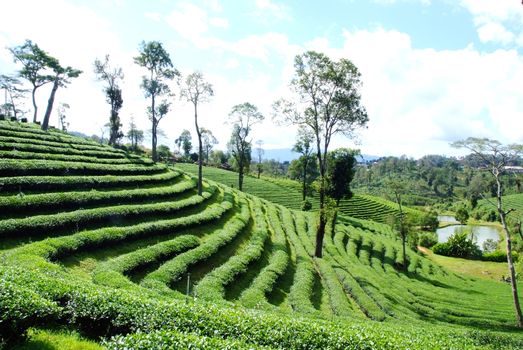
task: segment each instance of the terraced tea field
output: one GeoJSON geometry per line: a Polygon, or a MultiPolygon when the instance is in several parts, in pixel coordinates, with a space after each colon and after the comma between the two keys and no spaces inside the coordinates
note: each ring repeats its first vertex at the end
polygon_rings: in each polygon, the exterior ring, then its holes
{"type": "MultiPolygon", "coordinates": [[[[252,176],[245,176],[244,181],[244,191],[248,193],[265,199],[274,203],[280,204],[288,208],[293,209],[300,210],[302,205],[301,185],[296,181],[266,177],[257,178],[252,176]]],[[[399,215],[399,209],[397,204],[379,197],[368,195],[360,195],[356,194],[350,200],[340,200],[340,211],[344,214],[356,218],[375,221],[385,223],[391,215],[399,215]]],[[[238,177],[237,173],[213,167],[205,167],[205,176],[210,179],[227,185],[233,187],[237,187],[238,177]]],[[[197,165],[184,163],[178,163],[175,167],[186,172],[197,175],[197,165]]],[[[409,215],[417,218],[424,214],[421,211],[405,207],[404,211],[409,215]]],[[[318,195],[312,198],[313,209],[319,208],[318,199],[318,195]]]]}
{"type": "MultiPolygon", "coordinates": [[[[513,209],[516,211],[509,215],[516,216],[523,219],[523,194],[513,194],[509,195],[503,196],[503,205],[508,209],[513,209]]],[[[481,199],[483,200],[478,201],[478,208],[486,211],[495,210],[493,206],[485,200],[481,199]]]]}
{"type": "Polygon", "coordinates": [[[207,179],[201,196],[197,195],[195,178],[180,170],[176,171],[112,148],[54,131],[46,133],[25,124],[0,122],[0,149],[2,153],[0,169],[0,344],[10,347],[29,329],[72,329],[110,349],[154,349],[177,348],[219,349],[433,349],[441,348],[479,349],[523,348],[523,335],[515,329],[509,286],[501,282],[468,278],[448,272],[413,251],[408,250],[408,273],[401,272],[401,245],[390,227],[376,222],[342,216],[332,236],[326,236],[323,259],[313,258],[316,214],[297,211],[207,179]]]}

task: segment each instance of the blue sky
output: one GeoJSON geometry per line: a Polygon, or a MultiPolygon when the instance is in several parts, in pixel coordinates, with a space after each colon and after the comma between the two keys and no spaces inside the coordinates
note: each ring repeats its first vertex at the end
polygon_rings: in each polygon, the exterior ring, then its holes
{"type": "MultiPolygon", "coordinates": [[[[289,1],[269,0],[238,1],[227,0],[173,1],[104,0],[84,1],[49,0],[45,1],[16,0],[2,3],[2,19],[0,23],[0,48],[21,44],[27,37],[64,63],[81,69],[85,72],[67,88],[58,91],[57,101],[70,103],[70,129],[98,135],[108,119],[108,108],[102,92],[102,84],[96,81],[91,62],[107,54],[124,70],[122,119],[126,128],[132,115],[142,129],[150,128],[145,112],[147,101],[138,87],[144,71],[132,63],[141,40],[159,40],[164,44],[177,68],[185,75],[199,69],[214,87],[216,94],[213,100],[200,108],[201,123],[217,136],[223,150],[230,133],[230,126],[225,122],[232,105],[248,101],[256,104],[266,117],[266,122],[255,127],[253,140],[262,139],[266,148],[291,148],[294,142],[295,129],[275,126],[271,119],[271,102],[289,94],[288,84],[293,76],[293,56],[310,49],[324,52],[334,59],[347,58],[353,61],[362,72],[362,100],[371,118],[368,127],[360,132],[356,141],[337,137],[333,146],[357,147],[367,154],[421,156],[425,154],[457,154],[447,145],[452,141],[470,136],[495,138],[503,141],[523,143],[523,90],[521,84],[523,77],[523,7],[518,0],[374,0],[289,1]]],[[[171,113],[159,124],[165,135],[159,142],[173,147],[174,140],[185,128],[194,133],[191,106],[175,98],[171,113]]],[[[7,50],[0,50],[0,74],[11,74],[17,69],[7,50]]],[[[49,91],[42,89],[38,94],[39,106],[45,105],[49,91]]]]}

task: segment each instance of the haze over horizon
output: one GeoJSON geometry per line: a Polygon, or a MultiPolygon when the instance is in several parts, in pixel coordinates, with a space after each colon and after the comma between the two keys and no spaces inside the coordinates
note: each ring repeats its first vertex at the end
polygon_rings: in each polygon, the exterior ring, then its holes
{"type": "MultiPolygon", "coordinates": [[[[201,125],[211,130],[221,143],[216,148],[224,149],[231,132],[225,121],[232,106],[247,101],[254,103],[266,117],[264,124],[255,126],[253,140],[262,139],[266,149],[291,148],[295,141],[295,129],[276,126],[271,122],[271,105],[274,100],[288,94],[288,85],[292,77],[294,56],[310,49],[324,52],[333,59],[348,58],[354,62],[362,74],[362,101],[369,114],[368,128],[360,131],[358,144],[341,137],[334,139],[332,147],[360,148],[363,154],[383,156],[402,155],[417,158],[427,154],[463,155],[450,147],[449,143],[469,136],[494,138],[507,143],[523,143],[523,91],[520,87],[523,80],[523,5],[516,0],[393,0],[308,2],[267,0],[243,1],[208,0],[192,1],[153,1],[97,0],[88,2],[77,0],[21,0],[3,3],[0,25],[0,74],[13,74],[18,68],[5,48],[22,44],[25,39],[31,39],[62,63],[85,71],[65,89],[59,89],[51,123],[57,125],[56,108],[61,101],[72,105],[69,114],[70,130],[97,135],[108,120],[109,108],[102,90],[104,84],[95,80],[93,61],[110,53],[112,65],[122,66],[124,72],[122,120],[125,131],[132,115],[141,129],[151,128],[145,113],[148,103],[139,86],[145,71],[132,62],[141,41],[159,40],[163,43],[176,67],[184,76],[199,69],[214,87],[216,94],[212,101],[200,107],[201,125]]],[[[158,142],[173,147],[174,139],[186,128],[194,134],[192,107],[176,98],[171,111],[159,125],[166,135],[158,142]]],[[[48,96],[50,85],[37,91],[41,119],[48,96]]],[[[32,111],[32,105],[28,99],[25,109],[32,111]]]]}

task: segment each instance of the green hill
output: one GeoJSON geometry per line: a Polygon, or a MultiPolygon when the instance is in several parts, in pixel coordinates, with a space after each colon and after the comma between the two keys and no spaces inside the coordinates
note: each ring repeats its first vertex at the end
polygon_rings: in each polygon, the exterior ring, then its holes
{"type": "Polygon", "coordinates": [[[0,148],[2,152],[0,172],[0,344],[9,347],[31,327],[39,330],[70,329],[111,349],[154,349],[177,348],[222,349],[416,349],[439,348],[479,349],[523,348],[523,336],[515,328],[509,286],[504,283],[458,276],[443,269],[413,251],[408,251],[408,274],[398,268],[403,259],[399,242],[388,226],[372,221],[342,217],[333,236],[325,237],[325,258],[312,258],[315,224],[315,214],[296,211],[207,179],[202,196],[197,196],[193,177],[109,147],[54,131],[46,133],[29,125],[0,122],[0,148]]]}
{"type": "MultiPolygon", "coordinates": [[[[514,194],[508,195],[502,197],[505,210],[512,209],[516,212],[511,213],[510,216],[516,216],[523,220],[523,193],[518,194],[514,194]]],[[[497,215],[496,212],[497,210],[492,203],[496,203],[495,198],[489,201],[483,199],[479,200],[476,208],[474,209],[472,214],[481,218],[485,220],[491,219],[495,219],[497,215]]]]}

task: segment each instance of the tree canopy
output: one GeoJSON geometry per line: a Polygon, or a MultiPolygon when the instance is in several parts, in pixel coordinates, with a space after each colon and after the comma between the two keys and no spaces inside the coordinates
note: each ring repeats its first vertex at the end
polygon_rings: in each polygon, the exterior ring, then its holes
{"type": "Polygon", "coordinates": [[[109,103],[111,108],[109,122],[110,128],[109,145],[116,145],[123,136],[122,125],[120,121],[119,112],[123,105],[122,91],[119,85],[119,81],[124,79],[124,75],[121,67],[111,67],[109,61],[109,55],[106,55],[104,61],[97,59],[94,62],[94,70],[98,80],[103,81],[107,84],[104,88],[107,102],[109,103]]]}
{"type": "Polygon", "coordinates": [[[303,126],[311,130],[314,135],[316,143],[316,151],[320,173],[320,207],[319,222],[316,237],[316,256],[321,258],[322,254],[323,239],[327,222],[325,191],[326,191],[327,159],[328,150],[333,136],[337,134],[342,134],[348,137],[353,137],[356,129],[366,126],[368,119],[367,113],[361,102],[360,90],[361,86],[361,76],[357,68],[350,60],[343,58],[338,61],[334,61],[324,54],[313,51],[308,51],[300,55],[296,55],[294,63],[295,75],[291,82],[291,88],[295,95],[295,100],[280,99],[273,104],[276,119],[283,123],[303,126]]]}
{"type": "Polygon", "coordinates": [[[234,126],[228,146],[229,150],[236,161],[239,173],[238,182],[238,187],[241,191],[243,188],[243,180],[245,167],[250,163],[250,158],[251,142],[248,138],[252,130],[252,126],[263,121],[264,117],[257,107],[249,102],[244,103],[233,106],[229,115],[229,122],[234,126]]]}
{"type": "Polygon", "coordinates": [[[164,98],[158,105],[156,100],[157,98],[173,96],[169,85],[165,82],[172,80],[181,74],[174,67],[169,54],[158,41],[151,41],[149,42],[141,42],[139,50],[139,55],[134,58],[134,62],[138,65],[147,69],[149,76],[143,75],[142,80],[141,87],[146,98],[151,98],[151,104],[147,109],[149,117],[152,123],[151,131],[152,153],[153,161],[158,161],[156,149],[157,143],[157,133],[158,125],[161,120],[168,112],[170,104],[164,98]]]}

